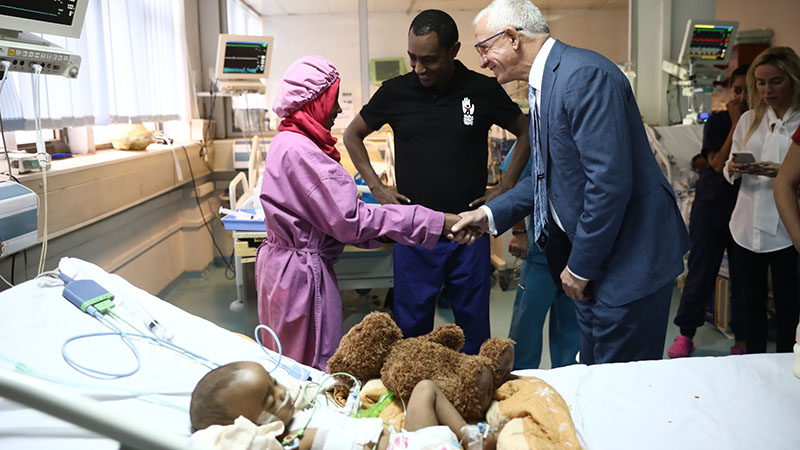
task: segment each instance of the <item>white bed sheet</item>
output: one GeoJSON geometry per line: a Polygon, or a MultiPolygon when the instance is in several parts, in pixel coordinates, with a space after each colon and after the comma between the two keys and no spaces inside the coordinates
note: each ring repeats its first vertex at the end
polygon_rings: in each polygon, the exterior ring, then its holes
{"type": "MultiPolygon", "coordinates": [[[[791,374],[792,354],[771,354],[670,360],[591,366],[578,365],[552,370],[527,370],[514,373],[540,377],[556,388],[568,403],[582,444],[588,449],[666,448],[787,449],[800,448],[800,381],[791,374]]],[[[121,417],[136,417],[152,424],[153,429],[188,436],[190,428],[187,412],[190,394],[197,381],[208,369],[160,347],[136,341],[142,356],[142,369],[134,376],[117,380],[99,380],[82,375],[62,361],[61,344],[69,337],[106,328],[62,298],[60,286],[40,288],[34,280],[0,293],[0,367],[8,368],[20,362],[40,374],[85,387],[69,387],[59,383],[58,389],[85,394],[119,411],[121,417]]],[[[160,300],[89,263],[66,257],[59,266],[65,273],[78,279],[91,278],[115,294],[122,301],[139,301],[174,334],[176,342],[220,364],[240,360],[267,361],[258,345],[160,300]]],[[[0,449],[117,449],[117,443],[45,414],[0,398],[0,449]]],[[[89,366],[113,371],[131,367],[133,357],[115,336],[70,346],[70,355],[89,366]],[[95,348],[105,349],[99,356],[95,348]]],[[[279,369],[275,376],[284,383],[289,377],[279,369]]],[[[324,374],[312,369],[312,376],[319,380],[324,374]]]]}
{"type": "Polygon", "coordinates": [[[683,125],[661,126],[652,127],[659,133],[661,144],[665,151],[670,157],[674,163],[677,170],[690,168],[691,164],[691,159],[701,151],[704,125],[683,125]]]}
{"type": "Polygon", "coordinates": [[[578,365],[550,370],[526,370],[514,372],[519,375],[536,376],[551,384],[563,396],[569,407],[582,445],[589,449],[800,449],[800,380],[792,375],[793,354],[762,354],[719,357],[703,357],[590,366],[578,365]]]}
{"type": "MultiPolygon", "coordinates": [[[[59,389],[86,395],[118,410],[122,417],[136,417],[152,423],[153,429],[186,436],[191,434],[188,412],[190,395],[197,382],[209,369],[176,353],[141,340],[134,341],[142,359],[142,366],[139,372],[129,377],[115,380],[102,380],[86,376],[67,365],[60,354],[64,340],[76,335],[109,330],[95,319],[82,312],[61,296],[62,287],[50,282],[51,287],[40,287],[40,280],[32,280],[0,293],[0,368],[10,368],[22,364],[41,376],[57,379],[59,389]]],[[[122,302],[139,302],[174,335],[174,342],[219,364],[240,360],[262,361],[268,368],[273,367],[257,344],[201,318],[194,316],[135,287],[119,276],[109,274],[93,264],[73,258],[63,258],[59,266],[64,273],[76,279],[92,279],[111,292],[122,302]]],[[[63,421],[0,397],[0,449],[57,448],[96,449],[119,448],[117,443],[63,421]]],[[[68,349],[72,358],[91,368],[113,372],[122,372],[134,366],[134,357],[118,336],[85,339],[71,344],[68,349]]],[[[282,383],[290,378],[279,368],[273,375],[282,383]]],[[[309,367],[313,379],[320,380],[324,374],[309,367]]]]}

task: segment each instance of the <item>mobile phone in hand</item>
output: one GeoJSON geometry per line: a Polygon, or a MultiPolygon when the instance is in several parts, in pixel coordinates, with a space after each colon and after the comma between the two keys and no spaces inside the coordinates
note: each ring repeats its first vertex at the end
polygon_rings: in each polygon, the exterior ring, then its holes
{"type": "Polygon", "coordinates": [[[734,163],[741,164],[751,164],[756,162],[753,153],[747,153],[741,152],[743,153],[732,153],[732,159],[734,163]]]}

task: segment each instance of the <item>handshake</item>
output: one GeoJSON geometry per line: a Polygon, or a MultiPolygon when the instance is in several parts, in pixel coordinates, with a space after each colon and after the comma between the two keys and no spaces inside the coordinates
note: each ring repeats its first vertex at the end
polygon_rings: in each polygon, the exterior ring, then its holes
{"type": "Polygon", "coordinates": [[[471,210],[457,214],[445,213],[445,220],[441,235],[457,243],[470,245],[488,230],[489,224],[487,214],[481,209],[471,210]]]}

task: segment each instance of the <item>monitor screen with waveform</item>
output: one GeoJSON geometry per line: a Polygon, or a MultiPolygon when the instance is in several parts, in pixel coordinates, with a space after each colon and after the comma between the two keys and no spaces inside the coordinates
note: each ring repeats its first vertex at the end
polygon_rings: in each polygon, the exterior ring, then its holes
{"type": "Polygon", "coordinates": [[[77,0],[43,1],[21,0],[5,0],[0,5],[0,14],[8,16],[63,25],[72,25],[77,7],[77,0]]]}
{"type": "Polygon", "coordinates": [[[223,74],[244,74],[253,75],[258,74],[265,75],[265,68],[269,43],[267,42],[252,42],[228,41],[225,45],[225,52],[223,70],[223,74]]]}
{"type": "Polygon", "coordinates": [[[689,45],[685,56],[692,60],[700,60],[710,62],[722,62],[727,60],[733,32],[734,32],[734,26],[694,23],[691,31],[691,35],[689,45]]]}

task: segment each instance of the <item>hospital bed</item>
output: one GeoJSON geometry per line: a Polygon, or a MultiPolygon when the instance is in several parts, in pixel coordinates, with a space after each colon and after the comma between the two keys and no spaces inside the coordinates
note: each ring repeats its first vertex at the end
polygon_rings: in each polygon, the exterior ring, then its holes
{"type": "Polygon", "coordinates": [[[665,176],[672,186],[677,198],[679,207],[685,223],[689,223],[689,215],[694,196],[694,186],[700,177],[693,171],[691,165],[693,157],[701,152],[704,125],[684,125],[660,126],[652,127],[646,124],[645,129],[648,140],[657,162],[665,176]]]}
{"type": "MultiPolygon", "coordinates": [[[[188,413],[190,396],[195,384],[210,368],[157,345],[139,340],[133,341],[141,356],[141,369],[132,376],[116,379],[99,379],[82,374],[68,365],[62,356],[62,345],[69,338],[82,334],[109,331],[99,321],[82,312],[62,297],[62,284],[51,279],[42,278],[26,282],[0,293],[0,430],[0,449],[116,449],[120,446],[114,441],[10,400],[9,373],[44,383],[54,396],[64,393],[81,395],[97,401],[77,405],[79,409],[100,403],[100,411],[123,427],[130,424],[133,431],[145,429],[147,434],[162,437],[166,442],[186,441],[191,432],[188,413]]],[[[114,294],[121,307],[139,304],[171,333],[175,343],[219,364],[241,360],[268,361],[267,356],[255,342],[194,316],[135,287],[117,275],[108,274],[92,263],[65,257],[59,264],[59,269],[75,279],[92,279],[114,294]]],[[[129,370],[136,363],[132,353],[116,335],[74,341],[67,347],[68,355],[77,362],[94,369],[116,372],[129,370]]],[[[288,372],[279,368],[272,373],[281,383],[289,380],[288,372]]],[[[320,380],[324,374],[315,369],[307,368],[312,379],[320,380]]],[[[18,392],[29,383],[17,383],[18,392]]],[[[137,448],[156,448],[142,445],[137,448]]]]}
{"type": "MultiPolygon", "coordinates": [[[[800,438],[800,381],[791,374],[791,354],[771,354],[698,358],[590,366],[579,365],[551,370],[523,370],[516,374],[539,376],[557,389],[568,403],[581,442],[587,449],[760,448],[797,448],[800,438]]],[[[118,442],[39,411],[52,406],[37,404],[35,408],[6,400],[9,396],[32,384],[44,383],[52,393],[79,394],[101,404],[103,414],[132,434],[161,437],[180,443],[190,434],[188,411],[190,392],[208,368],[175,353],[142,341],[135,342],[143,360],[140,371],[130,377],[105,381],[84,375],[67,365],[61,354],[62,343],[74,335],[107,330],[98,322],[62,298],[59,283],[32,280],[0,293],[0,376],[0,449],[97,449],[118,448],[118,442]],[[6,382],[9,373],[23,381],[6,382]]],[[[121,304],[140,303],[173,334],[175,342],[219,364],[242,359],[264,361],[268,358],[255,343],[168,304],[89,263],[65,257],[58,267],[77,279],[93,279],[116,295],[121,304]]],[[[70,356],[86,365],[113,371],[130,368],[133,357],[117,336],[82,340],[68,346],[70,356]]],[[[274,374],[281,383],[289,379],[287,373],[278,368],[274,374]]],[[[324,375],[309,367],[311,377],[318,380],[324,375]]],[[[127,439],[129,445],[142,441],[127,439]]]]}

